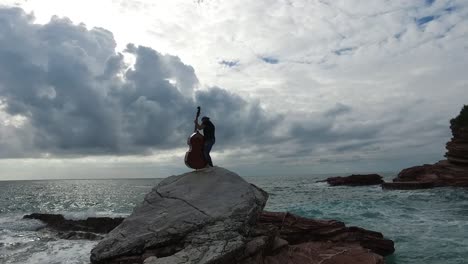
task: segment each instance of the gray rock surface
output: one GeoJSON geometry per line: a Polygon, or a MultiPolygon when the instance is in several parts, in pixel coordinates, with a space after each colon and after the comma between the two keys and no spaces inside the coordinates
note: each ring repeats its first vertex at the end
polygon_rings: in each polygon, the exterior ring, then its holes
{"type": "Polygon", "coordinates": [[[127,258],[133,256],[147,256],[144,263],[155,264],[200,263],[229,262],[229,258],[233,258],[244,250],[249,232],[255,225],[256,219],[262,211],[268,197],[267,193],[243,180],[240,176],[223,168],[215,167],[166,178],[147,195],[142,204],[136,207],[131,215],[127,218],[91,251],[91,263],[117,263],[119,258],[127,258]]]}

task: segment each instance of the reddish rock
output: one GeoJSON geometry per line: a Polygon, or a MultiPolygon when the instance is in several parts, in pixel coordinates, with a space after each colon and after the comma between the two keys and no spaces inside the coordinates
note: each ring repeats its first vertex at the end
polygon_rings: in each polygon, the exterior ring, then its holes
{"type": "Polygon", "coordinates": [[[357,186],[376,185],[381,184],[385,181],[382,180],[382,176],[381,176],[377,174],[355,175],[353,173],[353,175],[345,177],[332,177],[325,180],[326,182],[332,186],[346,185],[347,186],[357,186]]]}
{"type": "Polygon", "coordinates": [[[405,169],[400,172],[397,177],[393,180],[393,184],[384,184],[383,188],[404,189],[417,189],[418,186],[422,188],[439,187],[468,187],[468,166],[465,166],[453,163],[447,160],[443,160],[433,164],[426,164],[421,166],[417,166],[405,169]],[[415,183],[420,183],[419,185],[415,183]]]}
{"type": "Polygon", "coordinates": [[[433,164],[427,164],[413,167],[402,170],[393,181],[393,183],[383,184],[382,187],[388,189],[415,189],[447,186],[454,187],[468,187],[468,106],[464,106],[462,110],[458,116],[450,121],[453,138],[446,144],[447,153],[445,155],[448,160],[443,160],[433,164]]]}
{"type": "Polygon", "coordinates": [[[381,264],[385,263],[382,257],[394,253],[394,246],[393,241],[383,238],[383,234],[355,227],[346,227],[344,223],[333,220],[315,220],[297,216],[289,213],[263,212],[258,220],[256,229],[253,231],[258,235],[263,235],[262,237],[275,235],[282,240],[287,241],[287,244],[282,243],[283,246],[277,249],[267,243],[254,254],[236,263],[245,264],[303,264],[301,263],[314,264],[324,263],[333,264],[355,264],[381,264]]]}
{"type": "Polygon", "coordinates": [[[384,238],[381,233],[356,227],[346,227],[344,223],[336,220],[318,220],[301,217],[290,213],[268,212],[263,212],[258,220],[257,225],[257,230],[278,230],[278,235],[283,239],[287,241],[292,245],[310,242],[329,241],[337,243],[357,244],[364,248],[368,249],[377,254],[384,256],[392,254],[395,250],[393,241],[384,238]]]}
{"type": "Polygon", "coordinates": [[[266,256],[262,258],[261,256],[256,256],[257,258],[249,262],[244,262],[244,264],[256,264],[260,263],[265,264],[318,264],[322,263],[333,264],[385,264],[384,260],[382,256],[372,253],[365,249],[356,245],[350,245],[346,244],[342,245],[330,242],[309,242],[301,244],[290,246],[284,249],[272,256],[266,256]]]}
{"type": "Polygon", "coordinates": [[[468,128],[458,128],[451,126],[452,130],[453,138],[446,145],[447,152],[445,155],[448,161],[452,163],[468,166],[468,128]]]}
{"type": "Polygon", "coordinates": [[[468,166],[468,105],[465,105],[458,116],[450,121],[450,126],[452,133],[453,137],[450,142],[447,143],[446,147],[447,151],[446,156],[448,161],[455,164],[463,165],[468,166]]]}

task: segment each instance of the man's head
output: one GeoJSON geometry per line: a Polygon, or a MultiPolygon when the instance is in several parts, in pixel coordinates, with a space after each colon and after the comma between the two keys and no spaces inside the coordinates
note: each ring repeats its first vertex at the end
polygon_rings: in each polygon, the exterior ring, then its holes
{"type": "Polygon", "coordinates": [[[209,117],[205,116],[203,116],[201,120],[203,121],[201,122],[205,122],[209,121],[209,117]]]}

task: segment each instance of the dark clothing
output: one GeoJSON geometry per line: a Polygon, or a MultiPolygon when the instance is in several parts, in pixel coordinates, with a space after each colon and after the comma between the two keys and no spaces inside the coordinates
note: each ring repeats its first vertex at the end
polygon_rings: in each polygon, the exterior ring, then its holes
{"type": "Polygon", "coordinates": [[[215,143],[215,140],[205,140],[204,144],[203,153],[206,161],[208,162],[209,166],[213,167],[212,158],[211,160],[210,152],[212,148],[212,147],[215,143]]]}
{"type": "Polygon", "coordinates": [[[209,120],[204,120],[202,124],[204,125],[203,132],[204,137],[205,141],[210,140],[211,140],[215,141],[215,127],[213,123],[209,120]]]}
{"type": "Polygon", "coordinates": [[[204,147],[203,151],[205,159],[208,162],[209,166],[213,167],[212,158],[211,160],[210,152],[212,148],[215,143],[215,127],[213,123],[209,120],[204,120],[202,124],[204,125],[203,131],[204,139],[204,147]]]}

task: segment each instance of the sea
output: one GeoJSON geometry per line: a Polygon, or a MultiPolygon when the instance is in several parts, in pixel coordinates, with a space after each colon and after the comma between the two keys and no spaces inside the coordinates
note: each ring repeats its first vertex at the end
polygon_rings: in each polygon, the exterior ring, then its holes
{"type": "MultiPolygon", "coordinates": [[[[357,226],[380,232],[395,242],[396,250],[395,254],[386,258],[386,263],[394,264],[457,264],[468,263],[468,189],[441,188],[422,190],[383,190],[378,186],[356,187],[330,187],[325,183],[316,181],[324,179],[325,175],[303,175],[301,176],[271,176],[243,177],[248,181],[267,191],[270,196],[265,210],[278,211],[288,211],[305,217],[340,220],[351,226],[357,226]]],[[[23,215],[35,212],[50,213],[59,213],[70,219],[82,219],[93,216],[127,216],[137,204],[141,203],[144,197],[162,179],[108,179],[104,180],[51,180],[29,181],[0,181],[0,264],[60,264],[64,263],[73,264],[89,263],[90,251],[97,242],[82,240],[60,240],[54,233],[40,228],[44,225],[38,220],[22,220],[23,215]]],[[[386,180],[391,180],[395,175],[385,174],[386,180]]]]}

